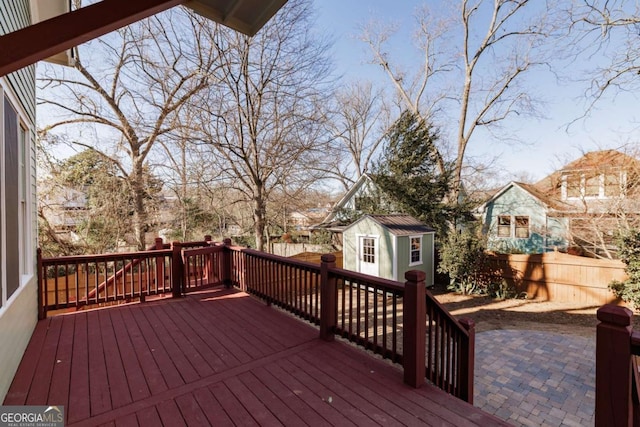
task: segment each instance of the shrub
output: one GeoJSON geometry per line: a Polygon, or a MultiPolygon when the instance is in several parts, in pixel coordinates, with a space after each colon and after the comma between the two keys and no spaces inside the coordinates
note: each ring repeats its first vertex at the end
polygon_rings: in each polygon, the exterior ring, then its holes
{"type": "Polygon", "coordinates": [[[640,310],[640,230],[636,229],[632,229],[620,235],[618,239],[619,251],[619,257],[626,265],[625,269],[628,279],[623,282],[617,281],[612,282],[609,286],[616,296],[629,303],[633,304],[636,311],[640,310]]]}
{"type": "Polygon", "coordinates": [[[493,281],[491,277],[486,276],[486,265],[485,246],[484,242],[474,230],[466,230],[459,233],[455,232],[450,232],[441,246],[440,251],[440,261],[437,272],[449,274],[450,282],[447,289],[465,294],[478,293],[487,293],[489,284],[493,281]]]}

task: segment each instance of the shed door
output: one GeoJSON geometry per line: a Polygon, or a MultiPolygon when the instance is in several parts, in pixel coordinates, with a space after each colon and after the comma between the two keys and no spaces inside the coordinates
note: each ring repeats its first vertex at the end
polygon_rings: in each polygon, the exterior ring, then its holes
{"type": "Polygon", "coordinates": [[[358,236],[358,272],[374,276],[379,276],[378,237],[362,236],[358,236]]]}

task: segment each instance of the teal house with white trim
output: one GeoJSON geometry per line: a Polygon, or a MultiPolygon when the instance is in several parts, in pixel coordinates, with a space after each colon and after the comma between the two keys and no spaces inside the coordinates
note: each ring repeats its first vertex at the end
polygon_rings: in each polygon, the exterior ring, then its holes
{"type": "Polygon", "coordinates": [[[516,182],[511,182],[496,193],[479,208],[483,225],[483,231],[487,238],[487,249],[501,253],[513,253],[534,254],[557,250],[566,250],[568,243],[567,236],[568,219],[557,214],[560,209],[556,201],[549,199],[532,185],[516,182]]]}

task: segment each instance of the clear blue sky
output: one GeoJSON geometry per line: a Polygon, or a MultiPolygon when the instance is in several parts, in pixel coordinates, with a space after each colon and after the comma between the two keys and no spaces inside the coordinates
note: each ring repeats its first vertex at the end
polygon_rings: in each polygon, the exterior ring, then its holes
{"type": "MultiPolygon", "coordinates": [[[[515,144],[502,143],[490,135],[484,134],[470,143],[470,154],[486,158],[500,155],[497,167],[505,171],[503,179],[508,180],[525,172],[538,180],[567,162],[579,157],[583,151],[621,147],[626,144],[638,144],[640,123],[640,111],[638,107],[638,97],[631,93],[612,94],[597,104],[597,108],[585,119],[578,119],[583,115],[586,102],[581,96],[586,88],[586,83],[557,83],[550,73],[542,71],[532,75],[529,84],[545,102],[545,119],[518,118],[505,123],[507,130],[523,143],[515,144]],[[567,131],[567,124],[574,121],[567,131]]],[[[381,85],[390,86],[388,79],[383,73],[381,67],[367,63],[369,56],[368,47],[356,37],[360,32],[358,27],[371,19],[397,23],[402,30],[394,40],[393,55],[409,65],[413,60],[419,67],[421,59],[412,47],[411,34],[415,23],[414,10],[423,2],[416,0],[391,1],[387,0],[319,0],[314,3],[318,14],[317,28],[321,31],[326,31],[335,38],[334,57],[337,74],[343,75],[345,80],[367,79],[381,85]]],[[[590,65],[585,62],[571,65],[572,70],[563,69],[578,74],[590,65]]],[[[430,5],[449,2],[429,0],[430,5]]]]}

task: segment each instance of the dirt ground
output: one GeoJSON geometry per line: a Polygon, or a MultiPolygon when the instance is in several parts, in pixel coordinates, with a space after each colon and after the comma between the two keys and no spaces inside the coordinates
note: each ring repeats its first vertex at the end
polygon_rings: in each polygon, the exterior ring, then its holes
{"type": "MultiPolygon", "coordinates": [[[[499,329],[519,329],[544,331],[589,337],[595,337],[597,321],[596,312],[599,306],[587,306],[583,304],[554,302],[522,299],[514,299],[498,300],[485,296],[469,296],[457,294],[436,288],[431,291],[440,302],[458,318],[467,317],[475,320],[477,332],[499,329]]],[[[640,330],[640,315],[636,314],[633,319],[634,330],[640,330]]]]}

